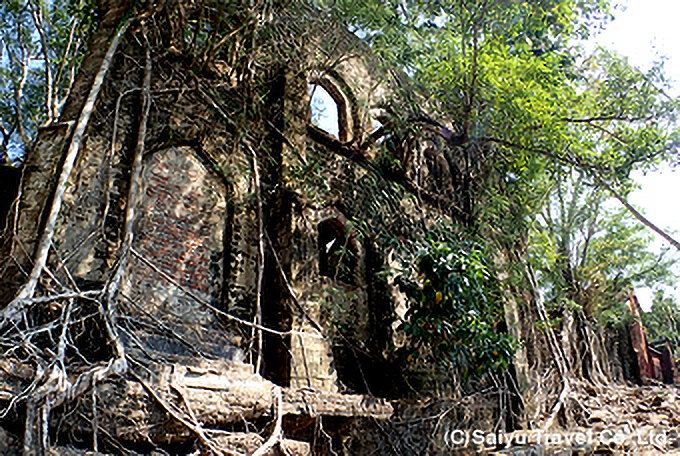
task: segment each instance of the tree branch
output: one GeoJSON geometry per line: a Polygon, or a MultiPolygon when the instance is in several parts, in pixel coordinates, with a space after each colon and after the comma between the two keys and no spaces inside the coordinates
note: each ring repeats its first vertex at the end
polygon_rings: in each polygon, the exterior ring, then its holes
{"type": "Polygon", "coordinates": [[[612,121],[633,122],[637,122],[643,120],[648,120],[650,117],[639,116],[641,117],[627,117],[620,115],[612,115],[608,116],[597,116],[582,118],[569,118],[567,117],[559,119],[560,121],[572,123],[591,123],[597,121],[612,121]]]}
{"type": "Polygon", "coordinates": [[[283,401],[281,388],[277,386],[274,390],[274,393],[276,397],[277,411],[275,427],[268,440],[259,448],[253,453],[253,456],[263,456],[269,453],[270,450],[274,448],[274,446],[280,442],[283,437],[282,423],[283,417],[283,401]]]}
{"type": "Polygon", "coordinates": [[[629,211],[639,221],[659,235],[677,249],[680,250],[680,243],[663,230],[658,227],[638,211],[623,197],[610,186],[600,178],[596,176],[595,179],[601,185],[629,211]]]}
{"type": "Polygon", "coordinates": [[[581,169],[602,171],[609,172],[613,171],[613,169],[609,167],[598,165],[583,163],[580,159],[569,156],[563,156],[541,149],[525,146],[501,139],[490,137],[482,138],[489,142],[505,146],[512,149],[520,150],[544,156],[551,159],[577,167],[581,169]]]}

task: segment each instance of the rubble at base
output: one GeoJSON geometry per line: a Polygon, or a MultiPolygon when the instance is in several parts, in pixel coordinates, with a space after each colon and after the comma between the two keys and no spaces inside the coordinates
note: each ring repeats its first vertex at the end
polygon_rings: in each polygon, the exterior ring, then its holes
{"type": "MultiPolygon", "coordinates": [[[[229,361],[214,361],[195,359],[183,364],[155,364],[146,367],[146,375],[131,373],[122,378],[111,378],[97,385],[99,435],[107,434],[113,440],[132,447],[151,444],[166,447],[186,445],[195,440],[231,454],[251,454],[264,445],[267,435],[272,433],[273,423],[280,412],[283,418],[283,436],[271,450],[262,454],[279,454],[277,448],[289,455],[311,455],[310,443],[286,438],[291,434],[309,435],[299,430],[313,425],[321,417],[342,421],[362,417],[369,417],[381,420],[389,419],[394,409],[387,400],[367,396],[333,393],[307,388],[281,388],[254,373],[252,365],[229,361]],[[265,430],[259,434],[252,431],[265,422],[265,430]],[[280,388],[282,401],[278,403],[276,391],[280,388]],[[241,427],[246,426],[242,431],[224,431],[241,427]]],[[[82,417],[60,425],[61,433],[86,436],[92,434],[92,403],[84,400],[74,408],[72,416],[82,417]]],[[[1,381],[7,397],[17,388],[17,379],[5,371],[1,381]]],[[[85,450],[54,448],[51,454],[60,455],[90,454],[85,450]]],[[[4,433],[8,442],[10,437],[4,433]]]]}

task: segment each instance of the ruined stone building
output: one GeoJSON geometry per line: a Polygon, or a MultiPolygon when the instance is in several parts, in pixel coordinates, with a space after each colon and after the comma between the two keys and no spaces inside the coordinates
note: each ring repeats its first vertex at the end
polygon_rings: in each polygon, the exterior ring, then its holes
{"type": "Polygon", "coordinates": [[[388,68],[355,37],[311,5],[263,2],[248,8],[240,2],[100,0],[99,24],[59,121],[43,127],[25,160],[16,205],[0,207],[6,218],[0,260],[1,355],[0,360],[0,438],[39,454],[48,447],[73,447],[112,453],[166,451],[173,453],[258,454],[389,454],[445,453],[443,422],[483,427],[514,426],[519,414],[549,409],[544,397],[522,400],[553,354],[540,352],[547,342],[532,314],[539,309],[522,290],[506,298],[506,321],[497,328],[527,341],[486,399],[460,398],[460,377],[432,363],[403,361],[392,355],[404,337],[396,330],[408,307],[393,280],[394,242],[407,244],[441,221],[463,225],[469,221],[471,183],[460,145],[474,155],[474,147],[451,120],[428,118],[426,100],[408,78],[388,68]],[[446,398],[446,402],[392,402],[418,394],[446,398]]]}
{"type": "MultiPolygon", "coordinates": [[[[144,452],[158,445],[190,449],[193,444],[249,452],[264,444],[247,423],[257,428],[281,409],[286,417],[282,434],[302,441],[295,451],[341,446],[344,422],[355,417],[389,418],[393,407],[374,396],[395,396],[400,380],[387,355],[401,303],[385,272],[390,259],[380,233],[411,234],[429,222],[429,210],[450,202],[456,186],[442,151],[444,126],[428,127],[419,142],[400,148],[397,137],[385,132],[388,102],[401,90],[409,90],[348,32],[329,25],[314,10],[278,9],[275,16],[255,16],[228,3],[204,24],[197,19],[210,10],[199,2],[161,2],[140,6],[124,0],[102,1],[101,21],[59,122],[43,127],[25,162],[18,202],[10,212],[3,249],[2,301],[4,330],[17,335],[57,320],[63,323],[61,365],[48,362],[48,350],[35,358],[22,351],[4,360],[4,398],[18,397],[47,371],[64,380],[60,387],[26,402],[25,446],[63,443],[112,449],[121,444],[144,452]],[[48,262],[38,273],[40,290],[13,301],[27,281],[47,235],[48,262]],[[378,143],[391,140],[402,164],[383,177],[374,171],[382,158],[378,143]],[[323,93],[334,119],[315,125],[312,98],[323,93]],[[257,28],[268,28],[275,39],[253,43],[248,36],[257,28]],[[200,426],[238,430],[236,437],[206,435],[200,426]],[[81,395],[90,386],[98,402],[73,403],[67,398],[81,395]],[[47,307],[34,304],[35,296],[46,296],[47,307]],[[378,212],[385,201],[393,205],[385,215],[378,212]],[[63,413],[74,413],[80,418],[64,422],[63,413]],[[213,48],[215,36],[222,38],[223,49],[213,48]],[[277,404],[276,385],[286,388],[277,404]],[[418,208],[416,192],[428,206],[418,208]],[[322,416],[331,419],[324,432],[322,416]]],[[[51,341],[31,334],[30,343],[45,350],[51,341]]]]}

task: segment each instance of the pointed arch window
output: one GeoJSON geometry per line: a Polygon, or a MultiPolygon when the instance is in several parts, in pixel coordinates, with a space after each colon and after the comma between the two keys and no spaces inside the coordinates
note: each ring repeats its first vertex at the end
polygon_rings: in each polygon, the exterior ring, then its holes
{"type": "Polygon", "coordinates": [[[318,127],[336,138],[340,138],[340,127],[338,117],[338,106],[336,102],[333,98],[323,86],[316,84],[311,84],[310,88],[311,108],[311,118],[312,124],[318,127]]]}
{"type": "Polygon", "coordinates": [[[323,130],[330,135],[335,137],[343,142],[349,142],[352,138],[353,119],[348,95],[344,93],[339,82],[328,76],[324,76],[319,78],[313,79],[309,87],[311,120],[312,124],[323,130]]]}

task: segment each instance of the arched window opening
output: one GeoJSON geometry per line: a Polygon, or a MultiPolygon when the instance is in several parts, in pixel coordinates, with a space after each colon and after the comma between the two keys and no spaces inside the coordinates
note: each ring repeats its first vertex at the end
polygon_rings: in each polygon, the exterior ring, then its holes
{"type": "Polygon", "coordinates": [[[379,144],[383,144],[388,137],[390,136],[385,126],[385,118],[384,113],[382,109],[371,109],[369,112],[369,119],[371,127],[371,138],[379,144]]]}
{"type": "Polygon", "coordinates": [[[349,99],[348,94],[344,93],[342,84],[335,79],[328,76],[323,76],[312,81],[309,88],[310,98],[311,123],[329,134],[337,138],[342,142],[347,142],[352,140],[354,120],[349,99]]]}
{"type": "Polygon", "coordinates": [[[338,116],[339,110],[337,102],[334,99],[321,85],[315,84],[310,84],[311,111],[311,118],[312,124],[318,127],[336,138],[340,138],[340,126],[338,116]]]}
{"type": "Polygon", "coordinates": [[[351,241],[351,237],[346,231],[344,224],[338,219],[333,218],[322,221],[318,225],[319,272],[321,276],[328,277],[352,285],[356,283],[357,255],[356,249],[351,241]]]}

